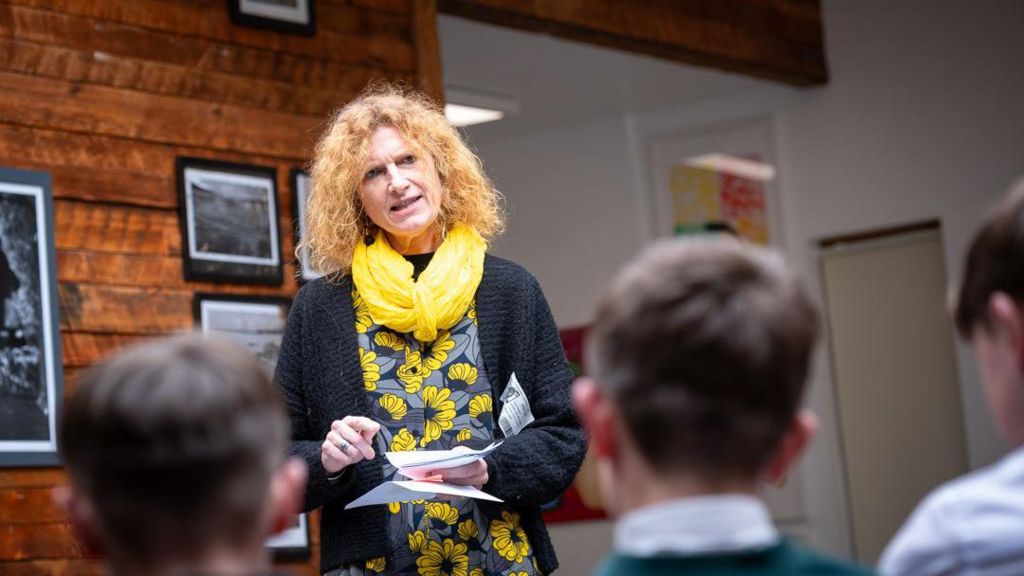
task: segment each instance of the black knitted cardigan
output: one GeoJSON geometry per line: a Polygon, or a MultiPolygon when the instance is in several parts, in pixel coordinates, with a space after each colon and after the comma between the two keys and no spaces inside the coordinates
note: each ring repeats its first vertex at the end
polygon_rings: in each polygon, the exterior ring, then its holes
{"type": "MultiPolygon", "coordinates": [[[[586,451],[586,441],[571,408],[569,389],[572,378],[552,315],[536,280],[524,268],[510,261],[487,255],[482,279],[476,295],[480,341],[486,371],[492,386],[494,421],[498,421],[501,394],[514,372],[528,398],[536,420],[487,457],[489,480],[483,490],[504,500],[505,506],[519,513],[540,569],[545,575],[557,569],[557,559],[538,507],[558,497],[573,481],[586,451]]],[[[290,412],[293,440],[289,452],[306,460],[310,476],[305,495],[305,510],[321,507],[321,572],[325,572],[353,562],[387,555],[386,506],[380,505],[344,510],[344,505],[383,482],[382,456],[358,463],[335,484],[329,481],[320,461],[320,448],[332,421],[348,415],[370,416],[357,350],[351,276],[345,276],[333,284],[321,278],[305,285],[299,292],[291,308],[275,375],[290,412]]],[[[479,501],[491,517],[500,517],[495,504],[479,501]]],[[[502,431],[495,426],[495,438],[502,438],[502,431]]]]}

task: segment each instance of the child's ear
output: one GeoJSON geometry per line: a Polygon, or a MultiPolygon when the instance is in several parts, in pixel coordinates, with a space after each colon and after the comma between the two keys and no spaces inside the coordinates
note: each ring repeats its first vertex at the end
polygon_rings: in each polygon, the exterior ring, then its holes
{"type": "Polygon", "coordinates": [[[587,433],[593,449],[598,458],[612,458],[616,455],[617,447],[615,421],[608,398],[595,381],[585,376],[576,379],[573,385],[572,394],[574,407],[584,429],[587,433]]]}
{"type": "Polygon", "coordinates": [[[1012,297],[1005,293],[996,291],[990,296],[988,304],[988,315],[994,327],[994,331],[1002,333],[1014,356],[1019,370],[1024,371],[1024,319],[1021,307],[1012,297]]]}
{"type": "Polygon", "coordinates": [[[802,409],[795,416],[789,428],[783,436],[778,448],[765,468],[763,475],[766,480],[771,483],[778,483],[801,455],[816,434],[819,426],[817,417],[809,411],[802,409]]]}
{"type": "Polygon", "coordinates": [[[90,558],[102,557],[105,550],[102,542],[101,533],[95,509],[87,496],[79,492],[73,487],[59,487],[54,489],[53,494],[54,502],[66,511],[72,531],[82,548],[83,556],[90,558]]]}
{"type": "Polygon", "coordinates": [[[289,459],[275,472],[272,482],[270,498],[271,514],[270,534],[275,534],[285,529],[291,522],[293,517],[301,512],[304,496],[304,491],[307,479],[307,469],[304,461],[294,457],[289,459]]]}

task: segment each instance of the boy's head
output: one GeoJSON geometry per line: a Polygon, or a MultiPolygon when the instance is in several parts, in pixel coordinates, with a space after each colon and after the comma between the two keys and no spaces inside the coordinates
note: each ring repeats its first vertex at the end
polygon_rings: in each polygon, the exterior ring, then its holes
{"type": "Polygon", "coordinates": [[[1024,181],[1020,181],[988,217],[974,238],[967,256],[953,314],[959,334],[973,345],[978,358],[986,395],[1003,435],[1014,445],[1024,444],[1024,181]]]}
{"type": "Polygon", "coordinates": [[[301,463],[285,460],[289,426],[283,404],[260,362],[243,348],[224,340],[187,335],[130,348],[84,374],[66,406],[61,433],[61,449],[72,483],[68,506],[73,524],[86,544],[106,554],[111,561],[138,568],[201,562],[209,556],[253,551],[273,528],[279,528],[300,504],[305,471],[301,463]]]}
{"type": "Polygon", "coordinates": [[[650,476],[667,479],[684,477],[702,489],[713,491],[755,485],[760,476],[779,476],[813,432],[813,421],[797,417],[813,347],[818,335],[818,313],[799,283],[776,253],[731,241],[671,240],[650,246],[620,272],[603,296],[592,331],[588,333],[587,362],[589,377],[578,380],[573,394],[600,459],[647,470],[650,476]]]}

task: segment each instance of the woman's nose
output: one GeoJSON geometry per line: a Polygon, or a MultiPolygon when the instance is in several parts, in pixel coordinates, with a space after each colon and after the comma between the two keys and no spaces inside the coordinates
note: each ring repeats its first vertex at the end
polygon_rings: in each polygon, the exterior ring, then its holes
{"type": "Polygon", "coordinates": [[[393,191],[400,192],[404,191],[409,185],[409,181],[401,172],[394,163],[389,163],[386,165],[388,176],[389,186],[393,191]]]}

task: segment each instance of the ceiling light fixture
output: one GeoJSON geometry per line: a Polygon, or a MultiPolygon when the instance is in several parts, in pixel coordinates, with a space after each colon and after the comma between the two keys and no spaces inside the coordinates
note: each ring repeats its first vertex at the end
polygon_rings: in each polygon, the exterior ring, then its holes
{"type": "Polygon", "coordinates": [[[776,170],[774,166],[760,161],[722,153],[712,153],[684,159],[685,165],[719,172],[754,181],[767,182],[774,179],[776,170]]]}
{"type": "Polygon", "coordinates": [[[514,114],[518,112],[518,103],[511,98],[456,86],[446,86],[445,92],[447,103],[445,107],[445,114],[451,124],[457,127],[462,127],[499,120],[509,114],[514,114]]]}

